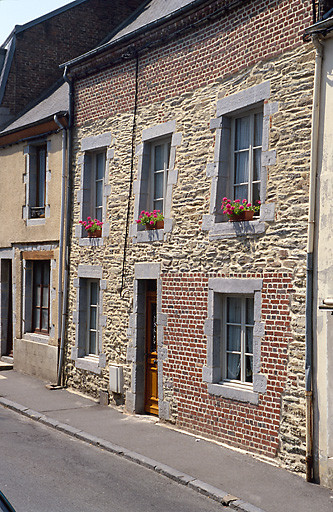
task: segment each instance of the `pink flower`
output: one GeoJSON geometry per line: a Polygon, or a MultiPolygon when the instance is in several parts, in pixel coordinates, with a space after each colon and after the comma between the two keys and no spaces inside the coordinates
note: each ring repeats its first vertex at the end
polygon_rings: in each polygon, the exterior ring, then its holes
{"type": "Polygon", "coordinates": [[[227,199],[229,198],[225,197],[223,198],[223,202],[227,201],[227,199]]]}
{"type": "Polygon", "coordinates": [[[239,208],[240,210],[244,210],[244,206],[242,205],[240,205],[239,208]]]}
{"type": "Polygon", "coordinates": [[[240,201],[241,200],[237,199],[233,202],[238,203],[240,203],[240,201]]]}
{"type": "Polygon", "coordinates": [[[253,205],[251,203],[246,203],[248,204],[245,206],[250,207],[253,205]]]}
{"type": "Polygon", "coordinates": [[[245,199],[244,198],[242,202],[243,204],[247,203],[247,200],[245,199]]]}
{"type": "Polygon", "coordinates": [[[153,220],[151,220],[150,223],[150,225],[154,225],[155,224],[153,220]]]}
{"type": "Polygon", "coordinates": [[[257,203],[259,205],[261,205],[261,201],[258,200],[257,203]]]}

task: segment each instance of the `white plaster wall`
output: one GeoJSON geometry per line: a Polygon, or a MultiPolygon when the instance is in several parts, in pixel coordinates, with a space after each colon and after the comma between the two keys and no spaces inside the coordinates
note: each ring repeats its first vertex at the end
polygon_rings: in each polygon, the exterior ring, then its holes
{"type": "Polygon", "coordinates": [[[318,176],[317,185],[315,259],[314,288],[314,356],[315,424],[315,456],[317,460],[318,475],[322,484],[333,488],[333,345],[333,310],[319,309],[327,298],[333,298],[333,229],[332,225],[333,213],[333,88],[333,37],[325,40],[322,73],[319,138],[318,143],[318,176]]]}

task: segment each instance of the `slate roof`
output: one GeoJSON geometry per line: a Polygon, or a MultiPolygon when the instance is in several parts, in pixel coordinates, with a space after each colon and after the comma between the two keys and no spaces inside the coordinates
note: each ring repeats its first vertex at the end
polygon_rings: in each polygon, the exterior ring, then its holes
{"type": "Polygon", "coordinates": [[[17,118],[4,129],[0,132],[0,136],[4,135],[7,133],[35,124],[51,117],[58,113],[63,113],[68,112],[69,106],[69,87],[67,83],[62,83],[62,84],[52,88],[49,92],[43,95],[42,99],[37,100],[36,104],[17,118]]]}
{"type": "Polygon", "coordinates": [[[193,6],[199,5],[206,0],[146,0],[137,10],[103,41],[101,45],[82,55],[60,65],[60,67],[70,66],[95,55],[113,45],[125,38],[129,38],[139,32],[143,32],[147,31],[154,26],[178,15],[184,10],[190,9],[193,6]]]}
{"type": "Polygon", "coordinates": [[[198,4],[198,0],[149,0],[127,20],[125,22],[115,34],[109,40],[110,43],[117,41],[123,37],[145,27],[149,28],[150,25],[169,16],[177,14],[177,11],[181,11],[184,7],[191,6],[191,4],[198,4]]]}

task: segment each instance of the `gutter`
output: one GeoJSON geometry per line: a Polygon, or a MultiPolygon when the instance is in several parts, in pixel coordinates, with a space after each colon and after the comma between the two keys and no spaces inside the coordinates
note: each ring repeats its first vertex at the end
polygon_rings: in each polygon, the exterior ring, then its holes
{"type": "Polygon", "coordinates": [[[318,35],[313,35],[312,41],[316,49],[313,99],[312,118],[311,145],[310,176],[309,201],[308,233],[307,240],[307,258],[306,281],[306,336],[305,377],[306,413],[306,480],[309,482],[313,481],[313,263],[315,220],[316,192],[316,183],[318,167],[318,148],[319,126],[321,90],[321,82],[323,51],[323,47],[318,35]]]}
{"type": "Polygon", "coordinates": [[[67,198],[66,213],[64,231],[64,244],[65,256],[64,261],[65,265],[64,272],[62,297],[61,314],[61,329],[60,340],[59,361],[58,368],[57,385],[60,386],[63,379],[63,368],[64,356],[65,336],[67,305],[69,263],[69,250],[70,230],[71,194],[70,196],[71,188],[71,168],[72,148],[71,131],[73,124],[73,82],[67,77],[67,66],[64,71],[63,78],[69,85],[69,120],[67,132],[67,191],[66,189],[67,198]]]}

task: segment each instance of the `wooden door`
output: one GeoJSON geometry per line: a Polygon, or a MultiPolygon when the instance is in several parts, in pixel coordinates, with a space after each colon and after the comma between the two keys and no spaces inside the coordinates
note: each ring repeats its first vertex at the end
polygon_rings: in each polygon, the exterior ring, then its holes
{"type": "Polygon", "coordinates": [[[158,415],[158,380],[157,357],[157,340],[156,317],[156,291],[146,291],[146,335],[145,358],[145,412],[152,414],[158,415]]]}

